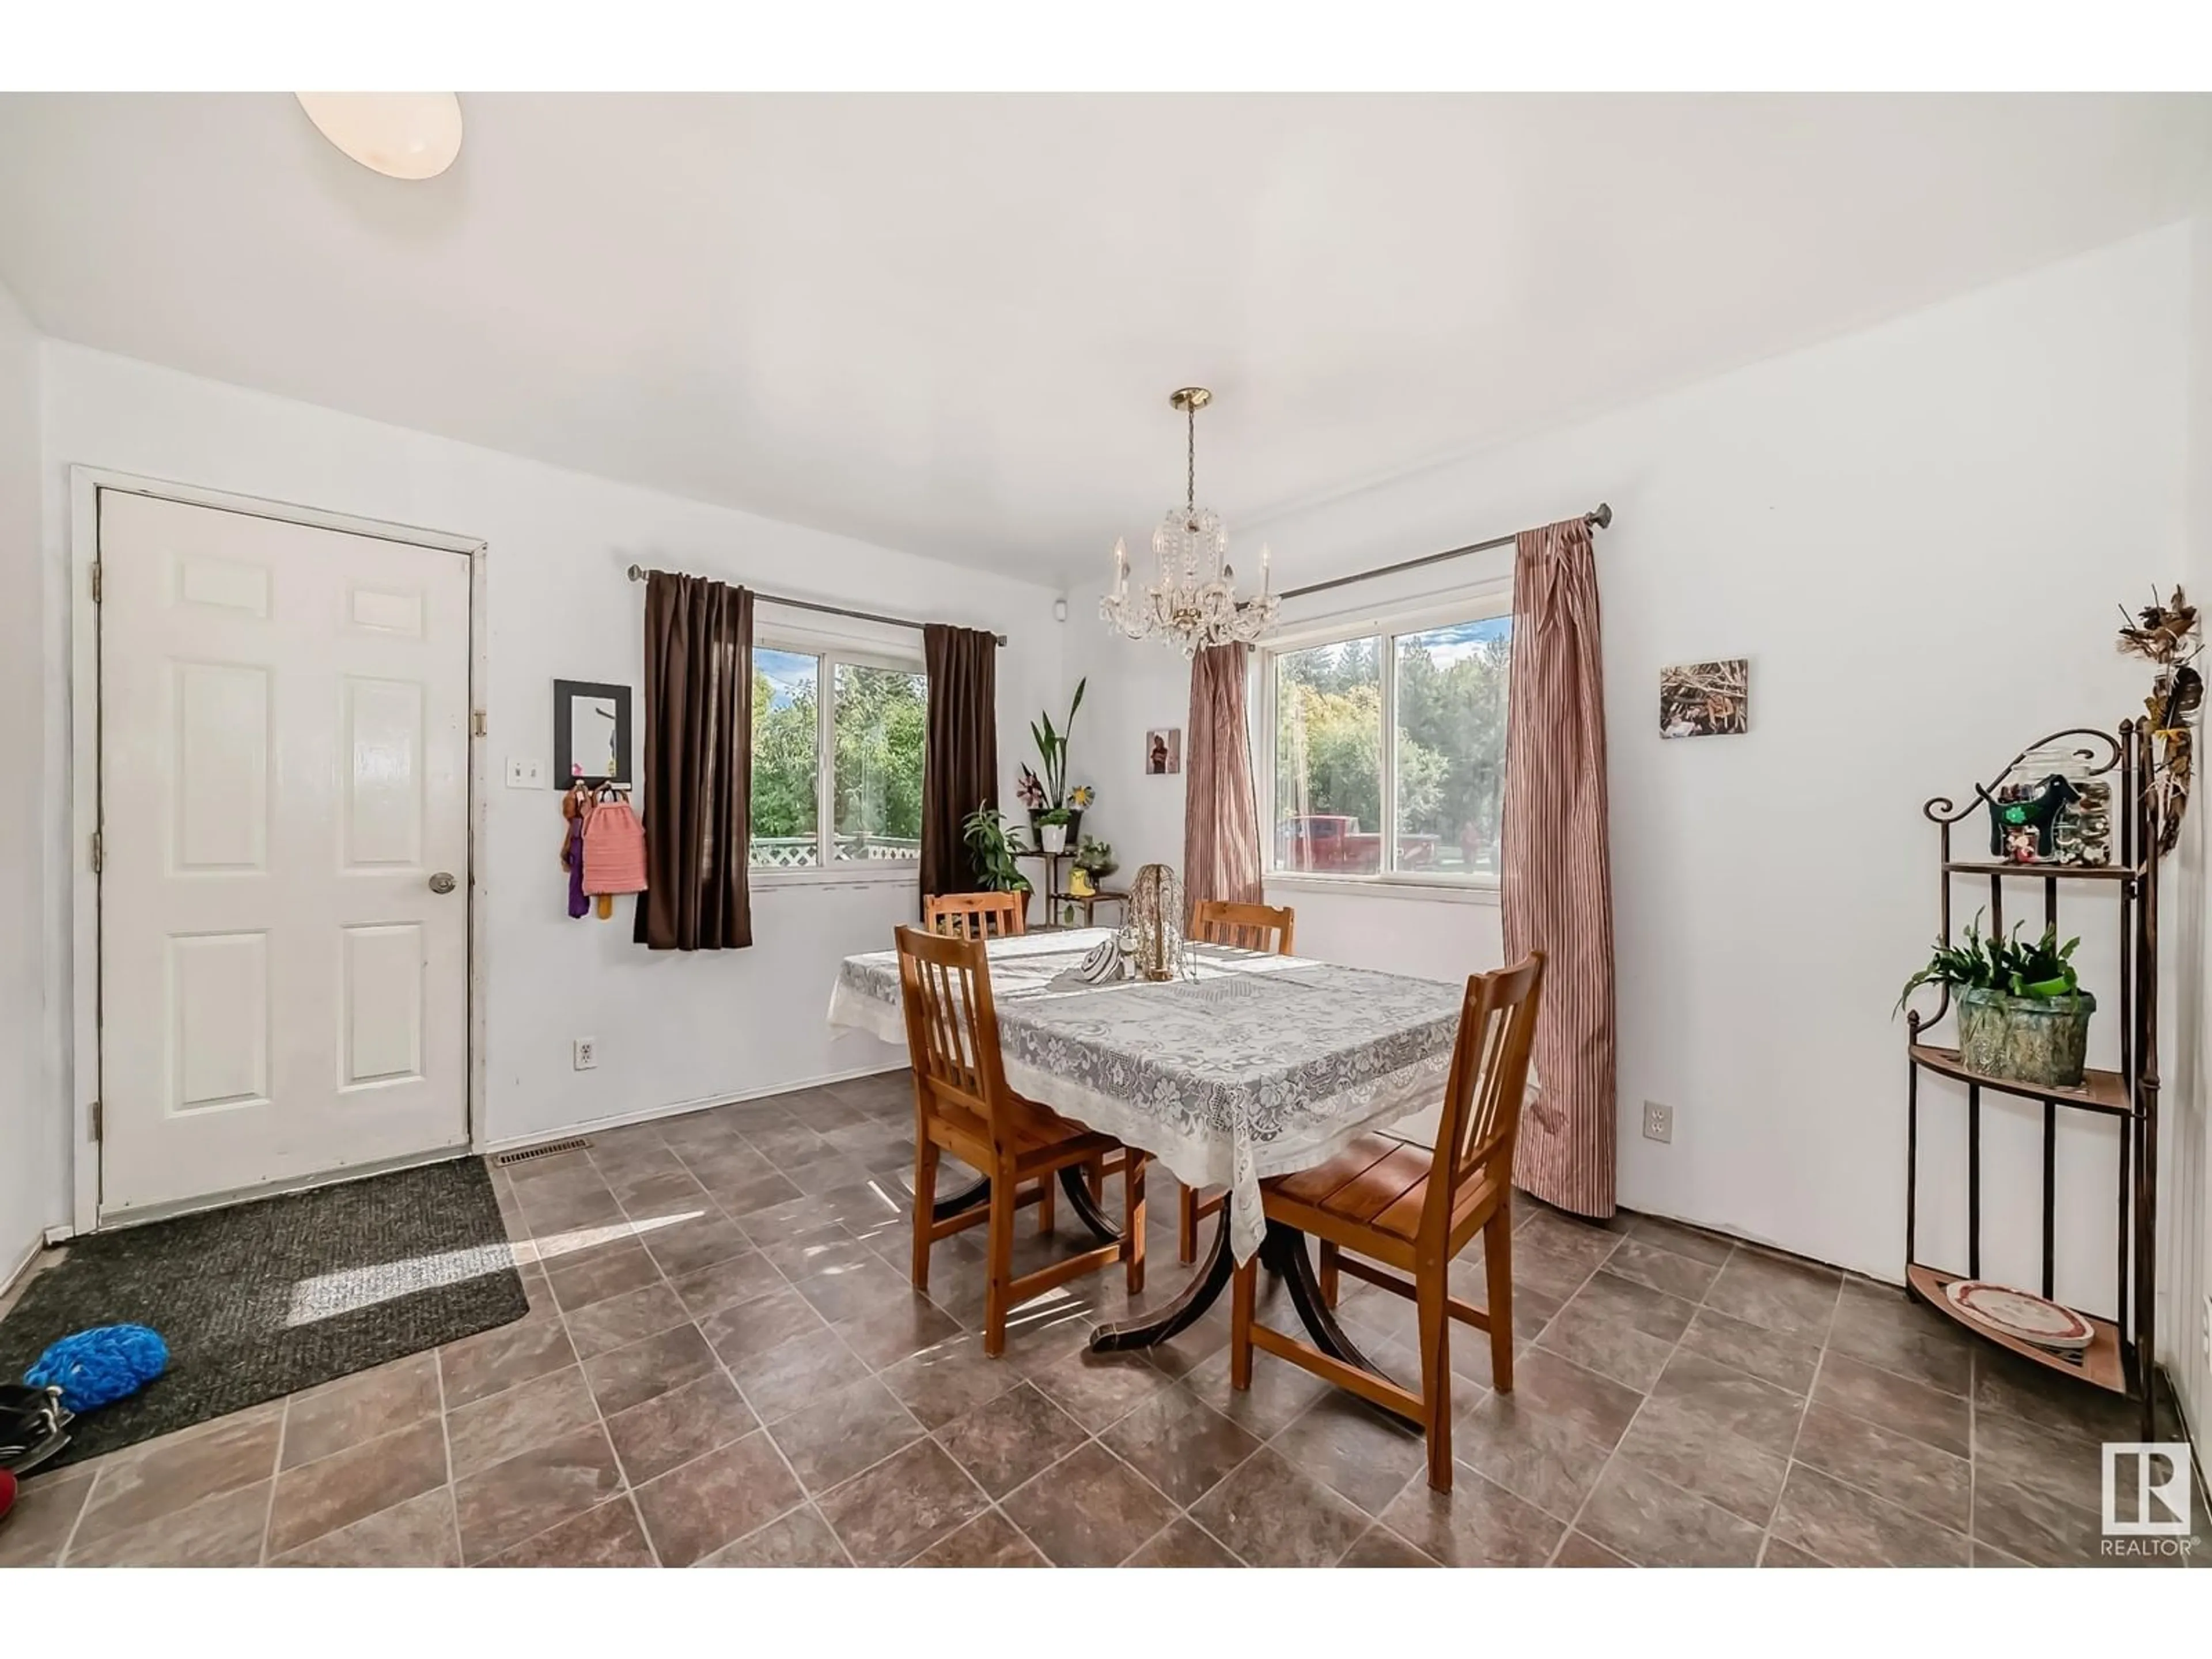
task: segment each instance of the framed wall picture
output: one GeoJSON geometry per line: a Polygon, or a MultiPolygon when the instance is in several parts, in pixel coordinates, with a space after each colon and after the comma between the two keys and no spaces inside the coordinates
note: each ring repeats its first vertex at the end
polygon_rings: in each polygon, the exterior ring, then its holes
{"type": "Polygon", "coordinates": [[[1735,659],[1670,666],[1662,669],[1660,696],[1660,729],[1664,738],[1721,735],[1742,735],[1747,731],[1747,659],[1735,659]]]}
{"type": "Polygon", "coordinates": [[[1182,732],[1181,728],[1153,728],[1146,733],[1144,769],[1146,775],[1165,775],[1180,774],[1182,769],[1182,732]]]}
{"type": "Polygon", "coordinates": [[[633,782],[631,735],[631,689],[625,685],[558,680],[555,681],[554,786],[564,788],[576,783],[633,782]]]}

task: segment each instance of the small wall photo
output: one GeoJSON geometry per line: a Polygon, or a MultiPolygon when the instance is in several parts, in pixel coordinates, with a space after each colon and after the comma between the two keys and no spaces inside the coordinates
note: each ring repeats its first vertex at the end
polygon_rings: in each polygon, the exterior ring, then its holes
{"type": "Polygon", "coordinates": [[[1662,738],[1744,734],[1747,730],[1747,659],[1734,659],[1665,667],[1662,670],[1660,689],[1660,729],[1662,738]]]}
{"type": "Polygon", "coordinates": [[[1182,757],[1182,732],[1181,728],[1153,728],[1146,733],[1144,772],[1148,775],[1176,775],[1181,773],[1182,757]]]}

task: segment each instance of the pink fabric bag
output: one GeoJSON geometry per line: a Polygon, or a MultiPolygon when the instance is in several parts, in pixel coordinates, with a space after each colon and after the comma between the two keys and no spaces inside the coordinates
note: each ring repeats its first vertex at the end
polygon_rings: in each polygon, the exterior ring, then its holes
{"type": "Polygon", "coordinates": [[[615,799],[600,802],[586,818],[583,836],[583,890],[589,895],[617,895],[644,891],[647,887],[645,839],[642,824],[628,801],[615,799]]]}

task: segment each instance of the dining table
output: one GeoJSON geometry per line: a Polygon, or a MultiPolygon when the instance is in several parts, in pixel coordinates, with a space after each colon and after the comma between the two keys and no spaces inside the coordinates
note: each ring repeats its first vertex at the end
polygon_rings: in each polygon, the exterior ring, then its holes
{"type": "MultiPolygon", "coordinates": [[[[1152,1158],[1188,1185],[1227,1188],[1218,1224],[1190,1280],[1168,1304],[1138,1319],[1099,1325],[1089,1341],[1093,1352],[1131,1351],[1165,1342],[1203,1316],[1229,1285],[1236,1264],[1255,1257],[1283,1279],[1297,1316],[1321,1350],[1343,1363],[1376,1371],[1338,1325],[1322,1293],[1304,1235],[1264,1216],[1261,1182],[1322,1164],[1355,1139],[1420,1113],[1441,1100],[1463,1001],[1464,986],[1205,942],[1187,942],[1165,980],[1122,972],[1099,981],[1084,972],[1116,966],[1112,951],[1093,955],[1115,932],[1097,927],[989,939],[986,947],[1005,1076],[1012,1091],[1152,1158]]],[[[896,950],[845,957],[830,994],[829,1021],[903,1047],[906,1035],[896,950]]],[[[1081,1168],[1061,1172],[1066,1197],[1084,1225],[1103,1240],[1118,1240],[1119,1226],[1102,1211],[1081,1168]]],[[[940,1218],[988,1200],[982,1179],[936,1201],[940,1218]]]]}

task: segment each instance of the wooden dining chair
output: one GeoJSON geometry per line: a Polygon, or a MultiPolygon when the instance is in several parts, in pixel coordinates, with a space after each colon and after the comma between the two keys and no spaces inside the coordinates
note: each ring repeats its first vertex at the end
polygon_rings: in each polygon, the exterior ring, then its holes
{"type": "MultiPolygon", "coordinates": [[[[1010,891],[981,891],[927,896],[924,900],[924,924],[930,932],[957,937],[988,939],[1026,936],[1027,894],[1010,891]]],[[[1037,1226],[1040,1232],[1054,1231],[1056,1219],[1056,1181],[1049,1178],[1030,1184],[1020,1202],[1038,1206],[1037,1226]]],[[[1094,1199],[1098,1194],[1099,1181],[1094,1178],[1091,1182],[1094,1199]]]]}
{"type": "Polygon", "coordinates": [[[1255,1322],[1257,1259],[1237,1267],[1233,1283],[1231,1378],[1233,1389],[1249,1389],[1256,1346],[1424,1427],[1431,1487],[1449,1492],[1452,1479],[1449,1322],[1454,1318],[1489,1334],[1494,1389],[1503,1395],[1513,1388],[1510,1181],[1541,987],[1544,956],[1535,951],[1519,964],[1468,980],[1434,1151],[1377,1135],[1363,1135],[1323,1165],[1261,1184],[1266,1217],[1319,1241],[1322,1294],[1333,1303],[1340,1273],[1417,1303],[1420,1373],[1419,1394],[1255,1322]],[[1478,1232],[1483,1236],[1488,1307],[1481,1310],[1449,1294],[1449,1262],[1478,1232]]]}
{"type": "Polygon", "coordinates": [[[1079,1275],[1123,1262],[1131,1295],[1142,1291],[1145,1272],[1145,1156],[1131,1148],[1123,1162],[1124,1210],[1122,1237],[1015,1279],[1011,1269],[1016,1209],[1035,1198],[1021,1190],[1033,1182],[1046,1192],[1062,1170],[1091,1164],[1124,1149],[1113,1137],[1088,1130],[1013,1092],[1006,1082],[986,948],[982,940],[900,927],[896,936],[902,999],[916,1093],[916,1170],[911,1281],[916,1291],[927,1292],[931,1248],[939,1240],[988,1219],[985,1353],[1002,1354],[1009,1310],[1079,1275]],[[946,1152],[986,1174],[991,1182],[988,1205],[941,1220],[933,1219],[938,1162],[946,1152]]]}
{"type": "MultiPolygon", "coordinates": [[[[1205,899],[1194,908],[1191,936],[1199,941],[1288,956],[1293,954],[1295,910],[1291,908],[1205,899]]],[[[1223,1188],[1204,1190],[1184,1184],[1180,1188],[1178,1216],[1178,1258],[1184,1264],[1195,1262],[1199,1224],[1206,1218],[1219,1212],[1226,1199],[1223,1188]]]]}
{"type": "Polygon", "coordinates": [[[1000,938],[1025,935],[1026,896],[1018,892],[988,891],[930,896],[924,900],[924,923],[930,932],[961,937],[1000,938]]]}
{"type": "Polygon", "coordinates": [[[1190,937],[1199,941],[1284,955],[1292,955],[1296,911],[1291,908],[1204,899],[1194,907],[1190,937]]]}

